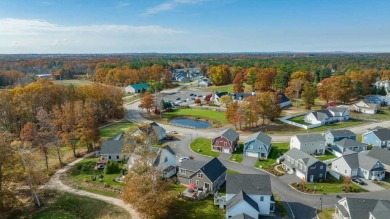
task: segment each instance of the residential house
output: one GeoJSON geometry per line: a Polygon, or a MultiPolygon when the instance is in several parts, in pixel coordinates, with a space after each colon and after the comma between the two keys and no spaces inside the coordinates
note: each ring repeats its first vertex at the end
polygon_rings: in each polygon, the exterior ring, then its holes
{"type": "Polygon", "coordinates": [[[199,189],[200,187],[203,191],[207,192],[214,193],[219,190],[222,184],[225,183],[226,171],[226,167],[216,158],[212,158],[209,162],[205,162],[194,160],[184,160],[179,168],[177,175],[177,178],[180,183],[184,185],[193,184],[199,189]]]}
{"type": "Polygon", "coordinates": [[[217,136],[218,137],[213,138],[211,142],[211,149],[218,152],[225,153],[233,153],[236,149],[238,145],[239,135],[237,132],[230,128],[220,132],[217,136]]]}
{"type": "Polygon", "coordinates": [[[325,152],[325,146],[326,144],[325,137],[320,134],[304,134],[300,135],[296,135],[291,138],[290,143],[290,149],[295,148],[304,152],[308,154],[324,154],[325,152]]]}
{"type": "Polygon", "coordinates": [[[373,114],[377,113],[378,107],[378,105],[373,103],[368,102],[368,101],[361,100],[355,103],[350,105],[349,110],[350,108],[350,111],[358,112],[368,114],[373,114]]]}
{"type": "Polygon", "coordinates": [[[317,182],[322,179],[326,179],[326,168],[327,168],[326,164],[319,160],[313,157],[306,153],[295,148],[293,148],[287,152],[283,156],[282,166],[289,174],[294,174],[301,179],[307,182],[317,182]]]}
{"type": "Polygon", "coordinates": [[[199,79],[198,82],[198,87],[208,87],[210,84],[211,83],[209,79],[207,78],[201,78],[203,79],[199,79]]]}
{"type": "Polygon", "coordinates": [[[244,156],[254,157],[262,159],[267,159],[268,156],[271,150],[271,137],[262,132],[257,132],[247,137],[245,144],[244,142],[244,147],[243,152],[244,156]]]}
{"type": "Polygon", "coordinates": [[[142,135],[146,138],[145,140],[145,144],[153,144],[164,139],[166,136],[166,130],[160,126],[155,122],[151,122],[151,123],[140,126],[133,134],[133,136],[138,136],[142,135]]]}
{"type": "Polygon", "coordinates": [[[125,87],[125,92],[128,93],[142,93],[149,89],[149,87],[146,83],[142,83],[140,84],[132,84],[125,87]]]}
{"type": "Polygon", "coordinates": [[[121,161],[126,157],[124,153],[122,151],[124,147],[124,144],[122,139],[120,140],[109,140],[103,141],[100,150],[100,156],[102,160],[115,161],[121,161]]]}
{"type": "Polygon", "coordinates": [[[390,212],[390,201],[384,200],[369,199],[363,198],[358,198],[344,197],[337,202],[335,206],[335,213],[334,215],[336,219],[388,219],[390,212]]]}
{"type": "Polygon", "coordinates": [[[236,93],[230,94],[231,97],[234,102],[239,102],[246,98],[250,96],[255,96],[255,92],[250,93],[252,94],[246,93],[236,93]]]}
{"type": "Polygon", "coordinates": [[[356,152],[366,151],[368,145],[363,143],[357,142],[357,141],[345,138],[339,141],[333,142],[335,143],[331,146],[333,154],[334,154],[338,157],[340,157],[344,155],[348,150],[356,152]]]}
{"type": "Polygon", "coordinates": [[[333,122],[344,121],[349,120],[349,111],[348,107],[340,106],[336,107],[334,106],[330,106],[326,108],[328,109],[323,110],[313,111],[305,115],[304,120],[306,123],[313,124],[319,124],[323,125],[333,123],[333,122]]]}
{"type": "Polygon", "coordinates": [[[390,147],[390,129],[380,127],[376,127],[376,128],[368,130],[362,137],[362,142],[373,146],[380,147],[390,147]]]}
{"type": "Polygon", "coordinates": [[[389,91],[390,91],[390,80],[383,80],[381,81],[377,81],[373,84],[378,90],[382,88],[383,87],[388,95],[389,91]]]}
{"type": "Polygon", "coordinates": [[[190,82],[190,78],[189,78],[185,76],[182,76],[178,78],[177,81],[184,83],[186,83],[190,82]]]}
{"type": "Polygon", "coordinates": [[[352,177],[362,177],[366,179],[374,180],[381,180],[385,177],[385,172],[383,164],[378,160],[374,158],[368,156],[361,153],[357,153],[353,152],[355,153],[350,153],[338,158],[332,162],[332,166],[331,169],[345,176],[352,177]]]}
{"type": "Polygon", "coordinates": [[[378,159],[384,166],[387,171],[390,172],[390,150],[385,148],[375,147],[373,147],[369,152],[368,150],[367,156],[369,156],[373,158],[378,159]]]}
{"type": "Polygon", "coordinates": [[[280,105],[279,103],[280,108],[284,108],[290,106],[291,106],[291,102],[289,98],[283,93],[278,93],[277,95],[279,99],[280,103],[280,105]]]}
{"type": "Polygon", "coordinates": [[[163,177],[165,178],[169,178],[176,174],[176,169],[177,169],[175,152],[168,146],[163,146],[165,147],[160,148],[149,146],[150,147],[142,148],[137,148],[134,153],[132,153],[129,157],[127,164],[127,168],[130,169],[138,159],[142,158],[141,153],[149,159],[148,164],[152,166],[161,171],[163,177]],[[145,154],[145,151],[149,152],[149,154],[145,154]]]}
{"type": "Polygon", "coordinates": [[[337,141],[339,141],[343,139],[347,139],[356,140],[356,134],[349,130],[329,130],[324,133],[324,136],[326,140],[326,144],[330,145],[337,141]]]}
{"type": "Polygon", "coordinates": [[[273,199],[272,192],[270,176],[269,175],[251,174],[227,174],[226,181],[226,218],[231,218],[240,215],[245,214],[253,218],[259,218],[260,215],[267,216],[274,212],[275,207],[275,203],[273,199]]]}
{"type": "Polygon", "coordinates": [[[213,101],[215,104],[219,104],[219,100],[221,97],[230,94],[227,92],[214,92],[213,96],[212,99],[213,97],[213,101]]]}
{"type": "Polygon", "coordinates": [[[386,106],[390,104],[390,96],[373,95],[369,95],[371,96],[365,96],[364,99],[365,101],[376,104],[379,106],[386,106]]]}

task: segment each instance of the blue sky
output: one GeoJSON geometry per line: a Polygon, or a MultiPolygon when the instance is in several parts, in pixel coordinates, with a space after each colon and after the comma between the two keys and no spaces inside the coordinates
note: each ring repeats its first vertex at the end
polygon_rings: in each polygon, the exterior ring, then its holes
{"type": "Polygon", "coordinates": [[[356,52],[390,52],[390,0],[384,0],[122,0],[118,1],[100,0],[0,0],[0,53],[111,53],[134,52],[188,53],[197,52],[272,52],[279,51],[312,52],[345,51],[356,52]]]}

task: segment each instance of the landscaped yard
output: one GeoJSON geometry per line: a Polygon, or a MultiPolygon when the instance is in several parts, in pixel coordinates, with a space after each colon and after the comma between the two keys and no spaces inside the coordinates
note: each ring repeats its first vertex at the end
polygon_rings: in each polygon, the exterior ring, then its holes
{"type": "Polygon", "coordinates": [[[234,151],[230,158],[229,159],[229,160],[240,163],[243,161],[243,147],[244,147],[243,143],[239,143],[239,145],[236,150],[237,151],[234,151]]]}
{"type": "Polygon", "coordinates": [[[79,80],[75,79],[73,80],[53,80],[52,82],[55,84],[60,85],[64,85],[66,86],[71,85],[78,86],[87,85],[93,82],[86,80],[79,80]]]}
{"type": "Polygon", "coordinates": [[[220,154],[217,152],[211,150],[211,139],[202,138],[198,138],[196,139],[190,143],[190,148],[196,153],[213,157],[218,157],[220,154]]]}
{"type": "Polygon", "coordinates": [[[328,151],[326,149],[325,154],[326,155],[319,156],[315,156],[317,159],[323,161],[331,159],[336,158],[336,156],[328,151]]]}
{"type": "Polygon", "coordinates": [[[330,208],[326,209],[321,210],[323,211],[318,210],[317,215],[318,213],[318,218],[321,219],[333,219],[333,215],[335,211],[335,208],[330,208]]]}
{"type": "Polygon", "coordinates": [[[230,85],[217,86],[213,86],[198,88],[205,91],[214,92],[214,91],[221,92],[225,92],[232,93],[233,91],[233,84],[228,84],[230,85]]]}
{"type": "Polygon", "coordinates": [[[199,109],[187,108],[189,109],[176,109],[172,112],[169,112],[163,113],[163,117],[170,119],[170,118],[184,116],[189,116],[202,119],[208,119],[213,120],[210,122],[221,123],[221,125],[225,125],[229,123],[228,122],[225,116],[225,113],[211,110],[199,109]]]}
{"type": "MultiPolygon", "coordinates": [[[[196,219],[200,218],[205,219],[223,219],[225,216],[225,211],[221,209],[214,205],[213,197],[211,194],[207,199],[199,201],[186,201],[179,198],[175,198],[173,205],[169,208],[170,212],[169,213],[167,219],[185,218],[192,219],[196,219]]],[[[184,191],[186,187],[179,185],[174,184],[171,189],[178,193],[184,191]]]]}
{"type": "MultiPolygon", "coordinates": [[[[120,175],[120,173],[107,174],[102,170],[95,170],[93,169],[95,165],[98,158],[86,158],[80,162],[70,169],[67,173],[67,175],[64,181],[66,184],[70,184],[73,186],[78,185],[82,189],[94,193],[110,196],[116,196],[115,191],[109,189],[121,190],[124,184],[119,182],[115,182],[114,179],[120,175]]],[[[122,165],[120,162],[119,166],[122,170],[122,165]]]]}
{"type": "Polygon", "coordinates": [[[110,138],[112,138],[119,134],[123,132],[126,132],[130,127],[134,127],[137,126],[133,123],[128,121],[124,121],[122,122],[115,123],[113,124],[99,129],[100,136],[102,140],[106,140],[110,138]]]}
{"type": "Polygon", "coordinates": [[[311,125],[309,124],[305,122],[304,123],[304,119],[305,115],[300,115],[302,116],[293,117],[287,120],[294,122],[305,125],[311,125]]]}
{"type": "Polygon", "coordinates": [[[310,132],[316,132],[325,131],[329,129],[341,129],[353,126],[356,126],[361,125],[366,123],[368,122],[360,120],[352,119],[354,120],[350,120],[342,122],[338,122],[322,126],[314,128],[307,130],[310,132]]]}
{"type": "MultiPolygon", "coordinates": [[[[48,199],[44,199],[44,206],[39,212],[33,213],[32,218],[35,219],[43,219],[60,218],[64,219],[89,218],[115,218],[126,219],[131,218],[127,211],[115,205],[110,204],[99,200],[79,196],[67,193],[61,193],[59,194],[55,193],[48,199]]],[[[30,215],[28,218],[32,217],[30,215]]]]}
{"type": "Polygon", "coordinates": [[[386,108],[379,108],[376,114],[365,114],[361,113],[351,112],[351,117],[362,119],[373,120],[386,120],[390,119],[390,110],[386,108]]]}
{"type": "Polygon", "coordinates": [[[258,160],[255,165],[256,168],[261,168],[259,167],[266,168],[270,166],[275,163],[277,158],[281,156],[286,152],[289,150],[289,143],[272,143],[271,151],[269,155],[267,160],[258,160]]]}
{"type": "MultiPolygon", "coordinates": [[[[343,187],[347,186],[344,183],[344,178],[342,177],[338,180],[332,176],[328,174],[327,177],[327,182],[317,183],[305,183],[305,188],[311,190],[306,192],[310,193],[314,193],[314,190],[316,194],[327,194],[342,193],[346,191],[343,191],[343,187]]],[[[348,191],[351,192],[365,192],[366,190],[359,186],[351,182],[348,186],[350,186],[354,191],[348,191]]]]}

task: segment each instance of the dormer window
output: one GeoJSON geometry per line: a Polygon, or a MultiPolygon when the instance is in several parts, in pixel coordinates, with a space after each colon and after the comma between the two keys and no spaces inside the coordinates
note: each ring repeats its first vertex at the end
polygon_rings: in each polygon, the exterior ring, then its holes
{"type": "Polygon", "coordinates": [[[197,176],[198,178],[202,178],[203,176],[203,174],[202,173],[198,173],[197,176]]]}
{"type": "Polygon", "coordinates": [[[164,160],[164,162],[167,162],[168,161],[168,157],[165,157],[164,160]]]}

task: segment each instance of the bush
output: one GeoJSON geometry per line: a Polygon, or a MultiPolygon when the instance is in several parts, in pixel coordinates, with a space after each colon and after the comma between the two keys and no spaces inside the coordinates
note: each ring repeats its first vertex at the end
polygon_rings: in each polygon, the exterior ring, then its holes
{"type": "Polygon", "coordinates": [[[317,182],[322,183],[325,181],[323,179],[318,179],[320,180],[317,182]]]}
{"type": "Polygon", "coordinates": [[[104,187],[106,188],[110,188],[110,185],[106,183],[104,183],[104,187]]]}
{"type": "Polygon", "coordinates": [[[85,164],[86,165],[82,165],[81,170],[82,171],[84,172],[89,170],[89,166],[85,164]]]}
{"type": "Polygon", "coordinates": [[[118,163],[116,162],[110,162],[106,164],[104,171],[107,174],[111,174],[120,173],[121,170],[118,163]]]}
{"type": "Polygon", "coordinates": [[[96,181],[96,176],[92,176],[90,177],[92,181],[96,181]]]}
{"type": "Polygon", "coordinates": [[[98,179],[102,179],[104,177],[101,173],[98,177],[100,178],[98,179]]]}

